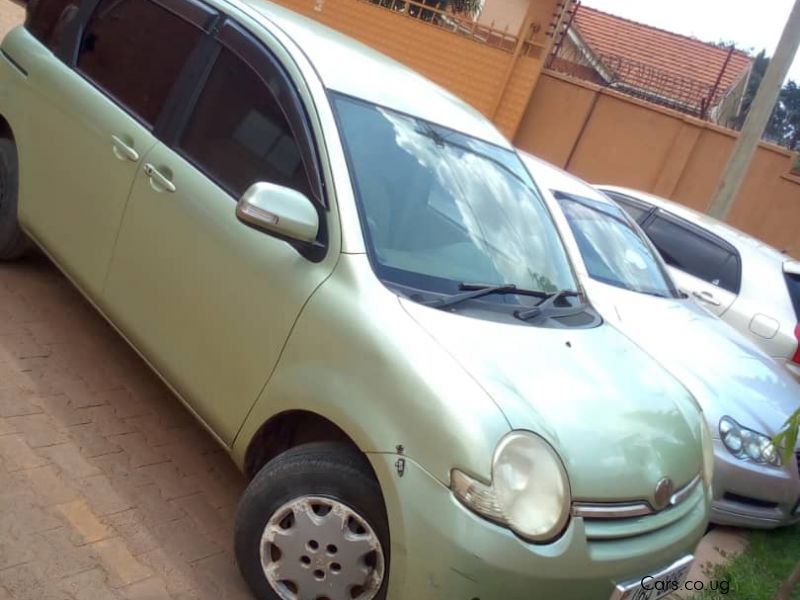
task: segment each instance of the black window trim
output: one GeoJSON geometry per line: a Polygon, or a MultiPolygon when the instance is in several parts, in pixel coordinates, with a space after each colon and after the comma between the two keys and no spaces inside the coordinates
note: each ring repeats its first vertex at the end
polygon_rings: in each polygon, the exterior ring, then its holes
{"type": "Polygon", "coordinates": [[[656,208],[654,205],[615,190],[608,190],[599,188],[600,192],[607,196],[613,201],[619,204],[628,204],[635,208],[642,210],[643,213],[640,219],[634,218],[634,219],[642,228],[646,222],[651,218],[656,208]]]}
{"type": "MultiPolygon", "coordinates": [[[[732,257],[736,262],[736,285],[734,291],[707,281],[711,285],[734,294],[738,295],[741,289],[742,267],[741,256],[735,246],[704,228],[659,207],[655,207],[655,209],[641,226],[649,236],[649,228],[658,217],[684,230],[690,235],[693,235],[714,246],[728,253],[730,257],[721,265],[720,272],[732,257]]],[[[688,273],[698,279],[705,280],[688,273]]]]}

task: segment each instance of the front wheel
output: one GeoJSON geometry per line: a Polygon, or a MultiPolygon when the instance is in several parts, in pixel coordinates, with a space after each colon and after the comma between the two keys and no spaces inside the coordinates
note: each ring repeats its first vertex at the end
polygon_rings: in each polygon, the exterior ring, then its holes
{"type": "Polygon", "coordinates": [[[245,580],[259,600],[380,600],[385,599],[389,565],[388,527],[382,495],[365,457],[346,445],[335,443],[310,443],[288,450],[265,465],[249,485],[242,498],[236,518],[235,547],[237,562],[245,580]]]}

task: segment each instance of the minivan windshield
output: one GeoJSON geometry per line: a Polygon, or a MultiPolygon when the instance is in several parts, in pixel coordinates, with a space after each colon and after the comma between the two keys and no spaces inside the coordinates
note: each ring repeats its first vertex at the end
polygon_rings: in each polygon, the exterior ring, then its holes
{"type": "MultiPolygon", "coordinates": [[[[382,280],[418,289],[452,294],[466,283],[471,285],[506,286],[549,293],[577,289],[573,274],[556,228],[526,170],[516,153],[423,120],[335,93],[334,103],[351,173],[371,262],[382,280]]],[[[535,303],[540,301],[514,293],[482,296],[487,302],[535,303]]]]}
{"type": "Polygon", "coordinates": [[[612,204],[561,192],[554,192],[573,233],[590,277],[604,283],[641,293],[667,297],[676,297],[677,293],[653,251],[640,232],[621,208],[612,204]]]}

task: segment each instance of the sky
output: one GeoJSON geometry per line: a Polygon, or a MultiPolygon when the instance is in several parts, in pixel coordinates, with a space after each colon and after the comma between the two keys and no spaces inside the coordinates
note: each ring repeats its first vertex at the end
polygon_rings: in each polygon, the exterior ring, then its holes
{"type": "MultiPolygon", "coordinates": [[[[733,41],[740,48],[757,52],[764,48],[770,56],[777,44],[794,0],[583,0],[582,4],[623,17],[674,32],[695,37],[704,41],[733,41]]],[[[800,83],[800,53],[798,53],[787,77],[800,83]]]]}

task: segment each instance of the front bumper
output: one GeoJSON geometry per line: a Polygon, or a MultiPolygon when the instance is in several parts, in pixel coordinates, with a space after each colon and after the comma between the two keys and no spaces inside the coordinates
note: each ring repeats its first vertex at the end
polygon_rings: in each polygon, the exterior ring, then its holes
{"type": "Polygon", "coordinates": [[[587,540],[584,519],[572,517],[564,536],[550,545],[535,545],[524,542],[508,530],[490,523],[473,514],[455,499],[449,489],[407,457],[402,478],[394,466],[399,456],[392,454],[371,454],[370,459],[382,485],[390,521],[391,549],[389,599],[528,600],[533,597],[584,600],[609,600],[617,582],[635,580],[656,572],[695,549],[706,528],[710,498],[703,492],[676,522],[645,534],[617,539],[587,540]]]}
{"type": "Polygon", "coordinates": [[[771,467],[737,459],[728,452],[721,440],[714,439],[715,461],[711,521],[718,524],[755,528],[773,528],[800,522],[800,477],[796,460],[782,468],[771,467]]]}

